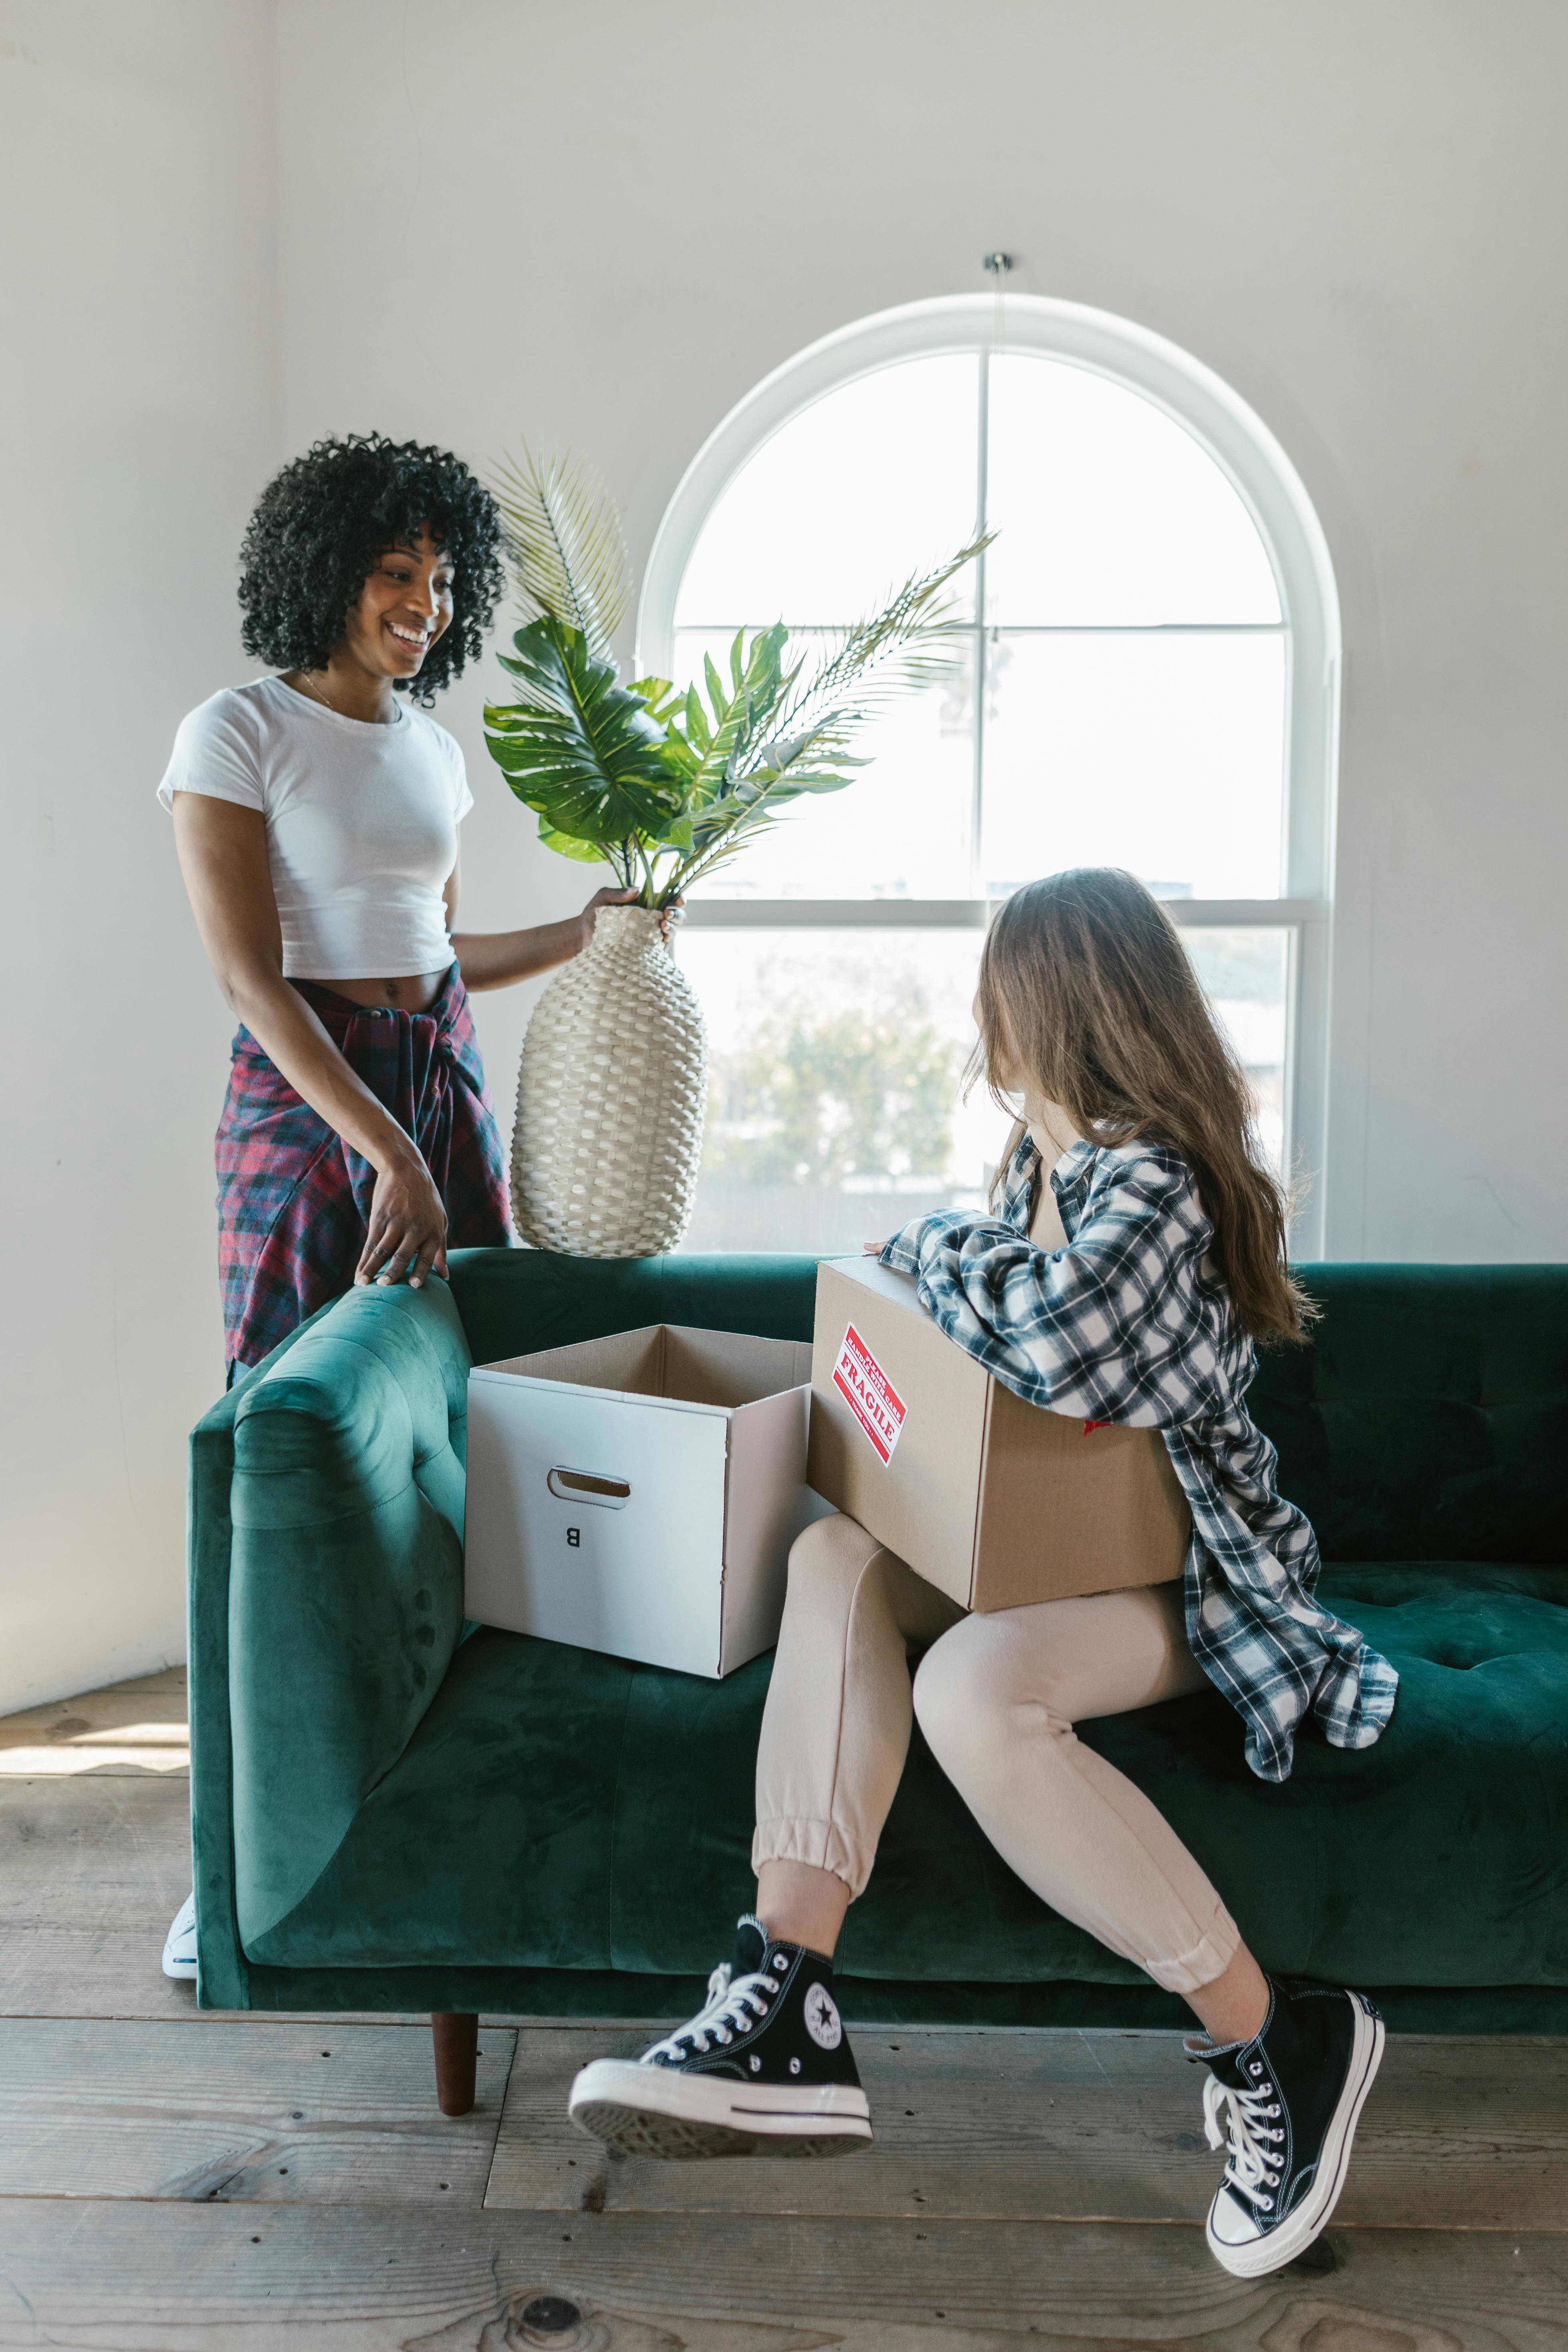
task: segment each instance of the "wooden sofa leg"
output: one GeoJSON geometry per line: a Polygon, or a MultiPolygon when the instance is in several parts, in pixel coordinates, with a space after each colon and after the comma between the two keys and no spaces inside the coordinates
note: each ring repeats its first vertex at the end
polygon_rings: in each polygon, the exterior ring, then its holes
{"type": "Polygon", "coordinates": [[[436,2013],[432,2015],[433,2037],[437,2100],[442,2114],[458,2117],[471,2112],[475,2100],[479,2021],[477,2013],[436,2013]]]}

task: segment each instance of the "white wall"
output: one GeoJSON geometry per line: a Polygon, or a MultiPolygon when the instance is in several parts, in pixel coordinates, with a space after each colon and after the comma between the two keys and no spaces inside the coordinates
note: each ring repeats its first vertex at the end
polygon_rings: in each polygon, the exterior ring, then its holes
{"type": "Polygon", "coordinates": [[[0,1710],[153,1667],[184,1654],[184,1453],[188,1428],[222,1384],[211,1153],[230,1024],[206,974],[175,871],[169,822],[153,797],[181,712],[247,667],[237,658],[233,552],[249,505],[278,456],[270,11],[263,5],[153,0],[5,1],[0,11],[0,414],[5,558],[0,567],[0,707],[5,715],[0,861],[6,881],[3,1200],[5,1347],[0,1352],[0,1710]]]}
{"type": "MultiPolygon", "coordinates": [[[[435,13],[391,0],[278,0],[279,333],[270,331],[265,14],[237,5],[0,4],[10,152],[39,227],[36,247],[5,241],[27,308],[28,369],[5,372],[8,455],[30,459],[11,502],[31,569],[8,569],[13,872],[28,875],[12,961],[25,1131],[8,1171],[19,1436],[0,1596],[0,1706],[154,1660],[175,1638],[183,1433],[218,1378],[208,1139],[223,1083],[226,1024],[195,949],[151,790],[179,712],[237,674],[231,559],[248,499],[275,457],[328,429],[420,434],[483,463],[528,433],[590,453],[621,499],[639,561],[683,466],[715,421],[767,368],[839,322],[926,294],[985,286],[979,256],[1000,244],[1020,257],[1015,285],[1121,310],[1183,343],[1232,381],[1280,436],[1319,507],[1338,567],[1347,645],[1328,1205],[1331,1255],[1456,1259],[1561,1257],[1567,1247],[1560,876],[1568,858],[1561,656],[1568,467],[1563,432],[1567,14],[1552,0],[448,0],[435,13]],[[35,829],[47,800],[56,823],[52,863],[35,829]]],[[[542,854],[484,755],[475,677],[446,698],[480,797],[466,832],[467,923],[541,919],[585,896],[584,874],[542,854]]],[[[480,1032],[505,1112],[527,994],[482,1000],[480,1032]]]]}

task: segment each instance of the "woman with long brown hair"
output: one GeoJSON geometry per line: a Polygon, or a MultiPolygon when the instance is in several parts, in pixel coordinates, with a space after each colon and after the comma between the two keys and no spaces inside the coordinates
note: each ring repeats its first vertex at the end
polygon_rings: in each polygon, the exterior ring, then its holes
{"type": "Polygon", "coordinates": [[[1033,883],[1006,902],[985,940],[976,1005],[983,1066],[994,1094],[1023,1101],[990,1214],[946,1211],[918,1219],[881,1248],[943,1330],[1022,1399],[1058,1412],[1159,1431],[1193,1514],[1185,1572],[1174,1582],[967,1615],[844,1515],[818,1521],[796,1542],[757,1766],[756,1903],[701,2014],[633,2063],[596,2062],[574,2084],[572,2112],[587,2130],[647,2154],[845,2153],[870,2138],[869,2114],[831,1991],[832,1957],[848,1903],[865,1887],[917,1716],[932,1751],[1000,1854],[1042,1899],[1187,2000],[1204,2030],[1187,2047],[1205,2065],[1207,2136],[1229,2156],[1207,2222],[1210,2250],[1235,2274],[1258,2276],[1295,2258],[1328,2221],[1383,2046],[1383,2023],[1363,1994],[1263,1973],[1219,1894],[1148,1796],[1074,1734],[1075,1723],[1145,1706],[1214,1684],[1242,1715],[1247,1764],[1268,1781],[1289,1775],[1296,1729],[1310,1712],[1342,1748],[1374,1742],[1395,1704],[1394,1670],[1314,1599],[1319,1551],[1310,1523],[1277,1492],[1274,1452],[1245,1410],[1258,1349],[1300,1340],[1312,1312],[1286,1265],[1286,1198],[1254,1135],[1248,1089],[1163,907],[1127,873],[1087,868],[1033,883]],[[911,1688],[909,1651],[925,1649],[911,1688]]]}

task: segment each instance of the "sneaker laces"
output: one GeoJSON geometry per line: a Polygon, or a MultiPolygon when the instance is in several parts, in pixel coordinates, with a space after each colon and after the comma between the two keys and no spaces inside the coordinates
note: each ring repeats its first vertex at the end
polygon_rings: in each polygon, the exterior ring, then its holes
{"type": "Polygon", "coordinates": [[[1228,2143],[1229,2155],[1224,2180],[1264,2212],[1272,2211],[1275,2200],[1271,2191],[1280,2184],[1275,2147],[1286,2138],[1283,2126],[1270,2123],[1281,2111],[1270,2084],[1238,2092],[1211,2074],[1204,2092],[1205,2134],[1209,2147],[1216,2150],[1228,2143]]]}
{"type": "Polygon", "coordinates": [[[687,2024],[644,2053],[640,2063],[681,2063],[690,2056],[706,2054],[713,2046],[725,2046],[739,2034],[744,2034],[764,2020],[780,1988],[776,1979],[764,1971],[753,1972],[735,1981],[731,1964],[722,1962],[709,1976],[707,2005],[687,2024]]]}

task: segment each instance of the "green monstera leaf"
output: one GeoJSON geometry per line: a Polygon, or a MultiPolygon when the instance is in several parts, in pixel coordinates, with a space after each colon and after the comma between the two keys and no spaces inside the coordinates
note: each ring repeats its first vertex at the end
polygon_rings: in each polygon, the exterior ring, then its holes
{"type": "Polygon", "coordinates": [[[669,762],[665,735],[642,696],[620,684],[614,663],[594,653],[584,632],[547,614],[514,634],[514,655],[500,656],[522,690],[516,704],[486,706],[487,745],[516,796],[542,818],[542,834],[584,844],[617,844],[636,834],[662,843],[682,818],[686,797],[669,762]]]}
{"type": "Polygon", "coordinates": [[[604,861],[604,845],[592,841],[579,840],[555,832],[542,817],[539,820],[538,837],[544,846],[576,862],[599,863],[604,861]]]}

